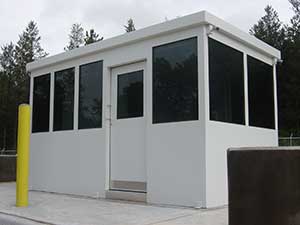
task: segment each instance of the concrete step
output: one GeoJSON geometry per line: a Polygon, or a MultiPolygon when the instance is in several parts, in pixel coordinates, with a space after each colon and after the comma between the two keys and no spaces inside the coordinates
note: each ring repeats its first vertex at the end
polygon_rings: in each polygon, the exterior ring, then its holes
{"type": "Polygon", "coordinates": [[[123,191],[119,190],[110,190],[106,191],[106,197],[107,199],[120,200],[132,201],[139,202],[146,202],[146,193],[140,192],[123,191]]]}

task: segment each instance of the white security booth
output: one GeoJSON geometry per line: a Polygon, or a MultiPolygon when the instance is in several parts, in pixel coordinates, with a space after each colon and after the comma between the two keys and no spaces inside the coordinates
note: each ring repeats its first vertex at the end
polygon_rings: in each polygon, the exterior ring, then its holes
{"type": "Polygon", "coordinates": [[[128,199],[157,204],[165,204],[208,208],[227,204],[227,178],[226,151],[229,147],[252,146],[278,146],[276,75],[276,64],[280,57],[279,51],[203,10],[198,13],[179,18],[85,46],[77,49],[42,59],[27,65],[27,69],[31,74],[32,127],[30,165],[30,189],[35,190],[104,198],[128,199]]]}

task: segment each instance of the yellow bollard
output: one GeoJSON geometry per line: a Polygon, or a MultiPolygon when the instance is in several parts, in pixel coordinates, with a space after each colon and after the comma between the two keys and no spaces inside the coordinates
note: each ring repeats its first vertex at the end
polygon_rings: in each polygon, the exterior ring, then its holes
{"type": "Polygon", "coordinates": [[[29,157],[30,135],[30,106],[26,104],[20,104],[18,111],[18,127],[17,150],[17,173],[16,196],[16,207],[24,207],[28,206],[28,186],[29,164],[29,157]]]}

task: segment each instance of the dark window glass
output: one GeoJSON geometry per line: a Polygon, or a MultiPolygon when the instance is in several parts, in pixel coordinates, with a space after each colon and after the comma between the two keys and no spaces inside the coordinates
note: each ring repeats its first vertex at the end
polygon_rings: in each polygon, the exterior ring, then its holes
{"type": "Polygon", "coordinates": [[[249,110],[249,125],[254,126],[268,128],[275,128],[274,109],[274,99],[273,76],[273,70],[272,66],[266,64],[252,57],[248,56],[247,58],[248,64],[248,88],[249,110]]]}
{"type": "Polygon", "coordinates": [[[69,130],[73,129],[73,125],[74,103],[74,68],[70,68],[72,69],[68,69],[61,71],[55,72],[55,77],[54,100],[54,124],[53,129],[54,131],[65,130],[69,130]]]}
{"type": "Polygon", "coordinates": [[[32,128],[32,132],[45,132],[49,131],[49,121],[50,99],[50,74],[45,74],[47,75],[39,76],[34,78],[33,93],[33,109],[32,128]]]}
{"type": "Polygon", "coordinates": [[[192,38],[156,47],[153,48],[153,123],[158,123],[182,121],[194,120],[198,120],[198,81],[197,58],[197,38],[192,38]]]}
{"type": "Polygon", "coordinates": [[[143,116],[143,71],[141,70],[142,71],[137,71],[129,73],[118,75],[118,88],[117,109],[117,119],[122,119],[126,118],[139,117],[143,116]]]}
{"type": "Polygon", "coordinates": [[[79,85],[79,116],[78,127],[79,129],[92,128],[100,128],[102,125],[102,61],[98,61],[100,62],[96,62],[80,66],[79,85]]]}
{"type": "Polygon", "coordinates": [[[210,119],[212,120],[232,123],[241,124],[245,124],[244,94],[244,78],[243,57],[243,53],[236,50],[210,38],[209,39],[209,91],[210,113],[210,119]]]}

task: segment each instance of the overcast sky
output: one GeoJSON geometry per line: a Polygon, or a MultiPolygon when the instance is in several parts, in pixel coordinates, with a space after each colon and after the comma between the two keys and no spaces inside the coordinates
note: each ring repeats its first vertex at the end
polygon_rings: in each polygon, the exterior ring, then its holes
{"type": "Polygon", "coordinates": [[[264,7],[269,3],[277,10],[282,21],[287,22],[293,14],[288,0],[183,0],[111,0],[83,0],[81,1],[71,0],[1,0],[0,7],[0,46],[11,41],[15,42],[22,31],[30,20],[36,21],[38,25],[42,39],[41,43],[43,48],[52,55],[62,52],[64,47],[68,41],[68,35],[70,28],[73,23],[81,23],[85,29],[95,28],[93,29],[106,39],[124,33],[124,25],[128,18],[132,17],[135,23],[137,29],[165,21],[165,18],[171,19],[204,10],[208,11],[242,29],[248,32],[249,28],[264,14],[264,7]]]}

